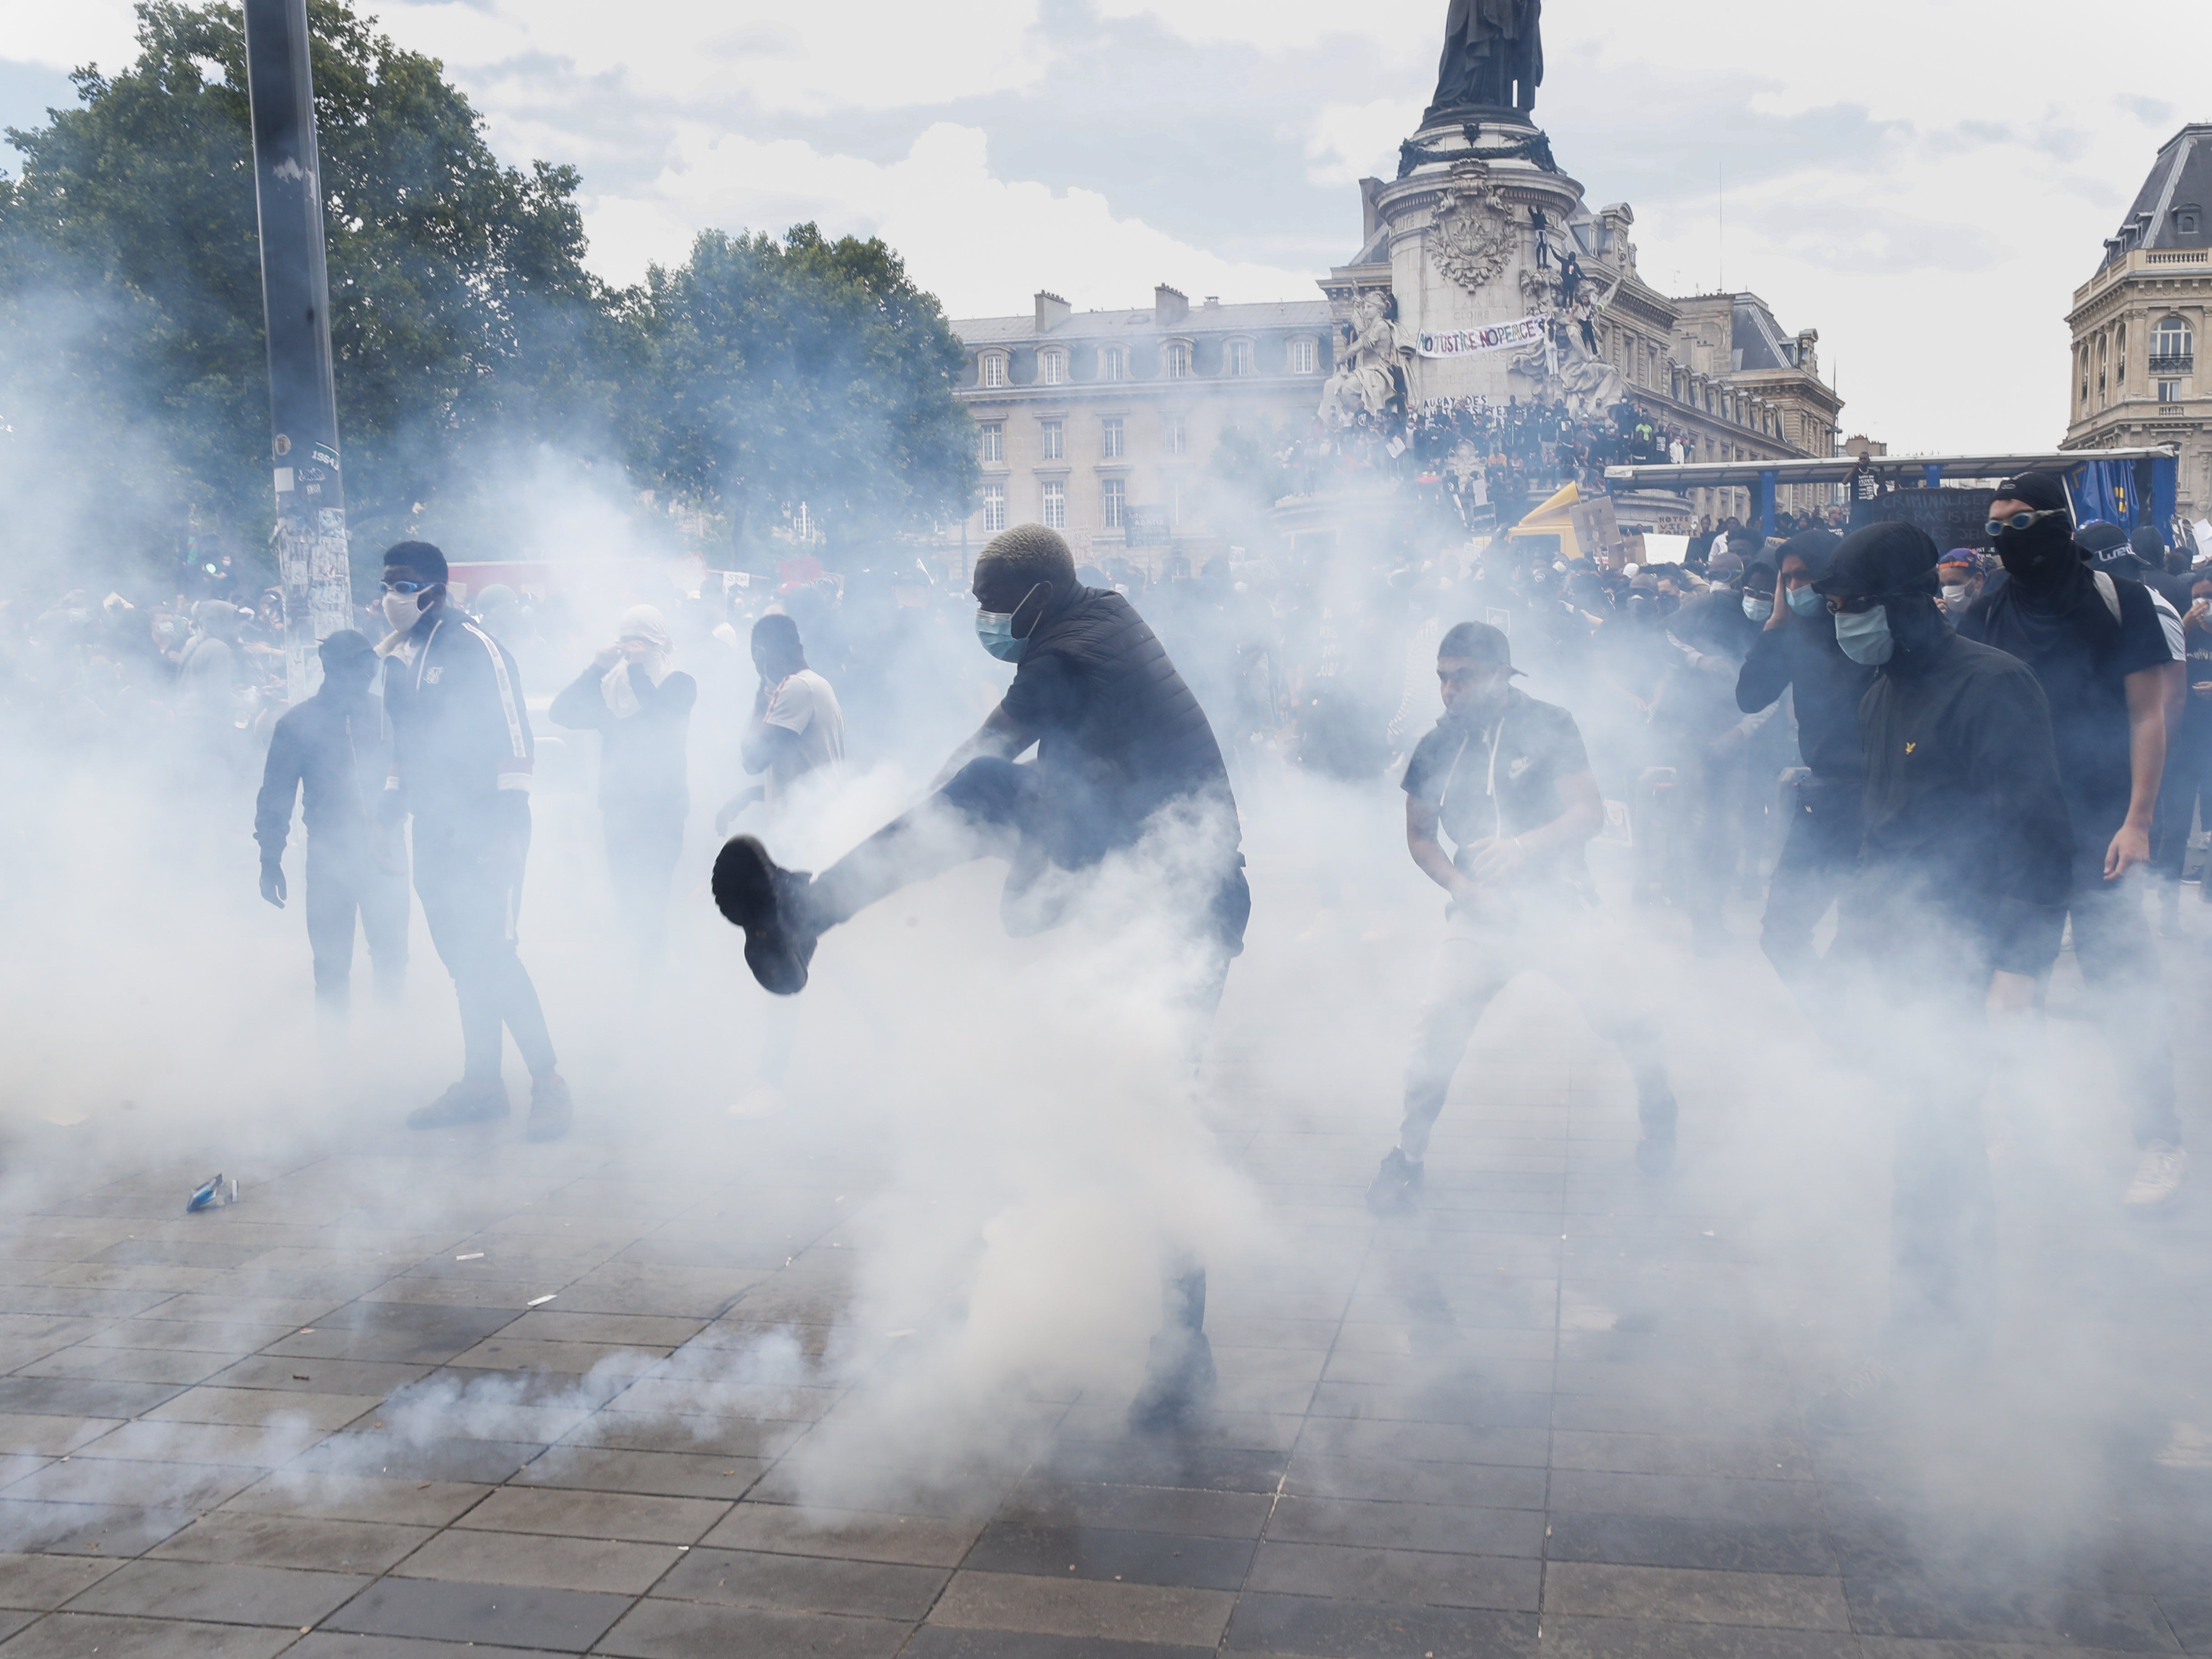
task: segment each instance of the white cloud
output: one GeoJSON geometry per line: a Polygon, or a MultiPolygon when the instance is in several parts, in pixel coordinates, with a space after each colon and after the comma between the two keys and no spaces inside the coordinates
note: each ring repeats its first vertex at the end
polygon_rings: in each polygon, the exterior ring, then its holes
{"type": "Polygon", "coordinates": [[[887,165],[819,152],[798,141],[757,142],[688,123],[678,130],[672,163],[649,189],[623,201],[604,200],[587,208],[586,222],[596,246],[624,245],[623,262],[601,265],[614,280],[635,280],[649,259],[679,261],[699,228],[781,230],[793,222],[814,217],[832,233],[878,234],[903,255],[915,280],[937,293],[952,315],[1005,314],[1028,310],[1035,289],[1049,287],[1081,308],[1148,305],[1153,284],[1162,282],[1234,301],[1315,295],[1312,274],[1223,259],[1116,212],[1099,192],[1000,178],[990,168],[985,132],[942,122],[923,131],[905,157],[887,165]]]}
{"type": "Polygon", "coordinates": [[[1309,179],[1320,185],[1355,186],[1360,178],[1377,174],[1389,177],[1389,160],[1417,125],[1424,103],[1419,97],[1385,97],[1361,104],[1330,104],[1317,111],[1306,137],[1309,179]]]}

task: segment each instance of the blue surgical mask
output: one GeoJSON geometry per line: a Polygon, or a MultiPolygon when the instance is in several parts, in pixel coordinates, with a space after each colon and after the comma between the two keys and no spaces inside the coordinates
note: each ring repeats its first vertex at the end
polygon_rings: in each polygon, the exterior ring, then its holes
{"type": "Polygon", "coordinates": [[[1792,612],[1802,618],[1811,618],[1824,613],[1826,606],[1826,599],[1808,585],[1787,589],[1788,603],[1792,612]]]}
{"type": "Polygon", "coordinates": [[[1746,592],[1742,598],[1742,609],[1747,618],[1755,623],[1764,624],[1771,617],[1774,606],[1771,596],[1746,592]]]}
{"type": "Polygon", "coordinates": [[[1012,633],[1013,612],[998,613],[978,610],[975,620],[976,634],[984,649],[995,659],[1008,662],[1018,661],[1026,649],[1027,640],[1016,638],[1012,633]]]}
{"type": "Polygon", "coordinates": [[[1835,619],[1838,642],[1843,652],[1853,660],[1865,665],[1880,665],[1890,660],[1895,647],[1884,605],[1874,605],[1863,611],[1837,613],[1835,619]]]}

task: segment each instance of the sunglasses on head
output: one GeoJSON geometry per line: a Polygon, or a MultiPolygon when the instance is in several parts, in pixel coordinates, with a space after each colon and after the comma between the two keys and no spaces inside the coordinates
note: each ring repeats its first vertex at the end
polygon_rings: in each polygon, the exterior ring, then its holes
{"type": "Polygon", "coordinates": [[[2005,529],[2026,531],[2043,519],[2065,513],[2066,508],[2023,511],[2001,520],[1992,518],[1986,521],[1985,532],[1993,538],[2005,529]]]}

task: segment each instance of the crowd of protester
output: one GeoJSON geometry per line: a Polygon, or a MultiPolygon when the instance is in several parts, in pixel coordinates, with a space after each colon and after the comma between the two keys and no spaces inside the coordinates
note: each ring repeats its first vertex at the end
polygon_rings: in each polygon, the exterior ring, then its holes
{"type": "Polygon", "coordinates": [[[1308,494],[1401,481],[1428,480],[1450,489],[1470,530],[1516,523],[1529,507],[1571,481],[1590,491],[1602,490],[1607,466],[1681,463],[1697,459],[1695,435],[1624,399],[1601,415],[1577,415],[1559,399],[1507,400],[1503,404],[1474,395],[1431,401],[1401,413],[1395,408],[1379,416],[1363,410],[1340,426],[1318,419],[1277,456],[1296,493],[1308,494]]]}

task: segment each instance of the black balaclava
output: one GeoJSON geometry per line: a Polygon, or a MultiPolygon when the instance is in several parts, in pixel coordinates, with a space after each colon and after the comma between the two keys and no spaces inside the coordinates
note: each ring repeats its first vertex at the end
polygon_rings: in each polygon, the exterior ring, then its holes
{"type": "Polygon", "coordinates": [[[2026,531],[2003,527],[1993,538],[2002,563],[2012,581],[2019,586],[2022,598],[2032,601],[2056,598],[2077,579],[2081,571],[2080,554],[2072,547],[2073,523],[2063,482],[2055,474],[2031,471],[2000,483],[1994,499],[2019,500],[2038,511],[2056,511],[2057,516],[2041,520],[2026,531]]]}

